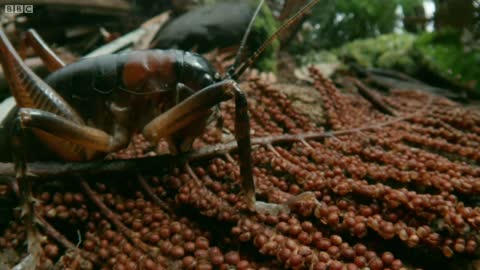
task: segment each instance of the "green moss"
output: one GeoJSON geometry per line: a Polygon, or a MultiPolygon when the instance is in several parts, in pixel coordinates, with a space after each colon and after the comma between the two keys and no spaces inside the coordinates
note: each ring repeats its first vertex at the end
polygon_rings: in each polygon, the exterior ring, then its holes
{"type": "Polygon", "coordinates": [[[421,35],[415,43],[415,49],[417,54],[420,58],[422,64],[432,72],[458,86],[474,90],[473,95],[479,97],[480,95],[480,85],[479,81],[480,75],[480,69],[477,67],[480,62],[480,50],[475,48],[467,49],[462,43],[460,34],[453,31],[446,31],[438,33],[428,33],[421,35]]]}
{"type": "Polygon", "coordinates": [[[376,67],[400,70],[401,71],[412,74],[417,71],[417,66],[413,58],[412,51],[416,36],[411,34],[389,34],[373,38],[354,41],[349,43],[334,51],[341,59],[352,60],[361,65],[368,68],[376,67]]]}
{"type": "MultiPolygon", "coordinates": [[[[254,24],[248,44],[252,52],[259,48],[276,30],[278,26],[277,22],[270,9],[268,5],[264,4],[261,11],[254,24]]],[[[277,62],[276,61],[280,45],[277,40],[264,51],[262,55],[259,59],[254,66],[259,69],[263,71],[276,71],[277,62]]],[[[251,0],[251,4],[256,6],[259,2],[251,0]]]]}

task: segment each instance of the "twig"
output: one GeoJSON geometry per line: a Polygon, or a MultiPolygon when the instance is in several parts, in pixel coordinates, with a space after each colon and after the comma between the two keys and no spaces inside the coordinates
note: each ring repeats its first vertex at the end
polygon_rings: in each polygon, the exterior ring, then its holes
{"type": "Polygon", "coordinates": [[[142,24],[140,28],[145,30],[145,33],[134,43],[133,49],[137,50],[146,49],[150,48],[150,45],[158,32],[162,27],[170,18],[171,12],[167,11],[150,19],[142,24]]]}
{"type": "Polygon", "coordinates": [[[103,46],[102,46],[86,55],[85,58],[94,57],[102,55],[111,54],[132,46],[136,49],[146,49],[149,47],[149,43],[151,42],[159,28],[169,19],[170,14],[169,12],[165,12],[151,19],[142,24],[139,28],[122,36],[111,42],[103,46]]]}
{"type": "Polygon", "coordinates": [[[401,90],[405,89],[408,90],[415,89],[419,91],[436,94],[452,99],[464,101],[467,97],[465,91],[455,91],[444,88],[435,87],[424,83],[416,83],[412,81],[407,81],[387,76],[372,73],[368,76],[367,81],[378,86],[382,88],[391,89],[397,89],[401,90]]]}
{"type": "Polygon", "coordinates": [[[196,175],[191,167],[188,162],[184,165],[185,169],[192,179],[199,185],[201,185],[201,183],[197,175],[196,175]]]}
{"type": "Polygon", "coordinates": [[[140,185],[151,199],[155,202],[155,204],[161,207],[162,209],[163,210],[168,213],[171,213],[171,209],[166,202],[161,199],[156,195],[154,190],[153,189],[147,182],[144,177],[139,175],[137,178],[138,181],[140,185]]]}
{"type": "MultiPolygon", "coordinates": [[[[44,177],[74,175],[80,173],[104,174],[129,171],[133,172],[137,170],[147,174],[155,172],[157,174],[162,172],[158,170],[158,164],[175,164],[175,158],[171,155],[167,154],[162,156],[124,160],[101,160],[86,162],[39,162],[27,163],[27,167],[26,176],[42,178],[44,177]]],[[[0,176],[9,177],[15,177],[14,167],[12,163],[0,163],[0,176]]],[[[0,183],[8,182],[7,179],[0,179],[0,183]]]]}
{"type": "Polygon", "coordinates": [[[426,85],[425,83],[414,78],[404,73],[398,71],[385,69],[377,68],[369,68],[371,69],[366,69],[366,72],[384,76],[387,76],[395,79],[399,79],[405,81],[422,85],[426,85]]]}
{"type": "Polygon", "coordinates": [[[306,140],[302,139],[299,141],[306,147],[310,149],[314,149],[313,148],[306,140]]]}
{"type": "Polygon", "coordinates": [[[85,250],[80,249],[67,239],[63,234],[58,231],[47,221],[40,215],[36,214],[35,217],[38,223],[43,229],[48,236],[52,239],[54,239],[61,244],[66,248],[82,256],[82,260],[84,258],[91,258],[95,256],[91,253],[85,250]]]}
{"type": "Polygon", "coordinates": [[[117,228],[121,233],[129,239],[132,243],[143,251],[147,253],[151,252],[156,253],[157,249],[149,246],[141,240],[138,232],[134,232],[122,223],[118,216],[106,206],[94,192],[90,187],[88,183],[84,179],[80,179],[80,184],[88,197],[100,210],[117,228]]]}
{"type": "Polygon", "coordinates": [[[273,146],[272,144],[267,144],[267,148],[272,152],[275,153],[273,154],[279,158],[281,158],[281,155],[276,150],[273,146]]]}
{"type": "Polygon", "coordinates": [[[95,57],[97,56],[111,54],[119,51],[130,46],[135,43],[146,33],[146,29],[139,28],[123,36],[118,38],[111,42],[91,52],[84,57],[86,58],[95,57]]]}
{"type": "Polygon", "coordinates": [[[225,155],[228,161],[232,163],[233,164],[237,164],[236,160],[228,153],[225,154],[225,155]]]}
{"type": "MultiPolygon", "coordinates": [[[[79,251],[77,247],[59,232],[49,223],[40,215],[38,213],[35,215],[35,219],[36,219],[38,224],[42,227],[46,234],[60,243],[65,247],[68,249],[77,250],[79,251]]],[[[90,254],[89,253],[85,251],[85,255],[89,256],[90,254]]]]}
{"type": "MultiPolygon", "coordinates": [[[[193,161],[200,160],[219,155],[223,155],[235,150],[237,147],[236,141],[208,146],[194,151],[177,155],[166,154],[154,157],[138,158],[126,160],[103,160],[83,162],[37,162],[27,163],[26,175],[32,177],[42,178],[58,176],[63,176],[81,174],[104,174],[132,172],[139,172],[143,174],[161,175],[166,172],[168,168],[179,165],[183,165],[188,161],[193,161]],[[163,168],[159,168],[158,164],[162,164],[163,168]]],[[[252,145],[264,145],[280,143],[296,142],[304,140],[313,140],[333,136],[341,136],[359,132],[378,129],[400,122],[407,120],[427,111],[435,97],[431,97],[422,109],[404,116],[397,117],[388,121],[376,124],[371,124],[356,128],[342,130],[322,132],[311,132],[300,134],[287,134],[272,136],[261,137],[252,139],[252,145]]],[[[14,167],[12,163],[0,163],[0,177],[11,177],[15,176],[14,167]]],[[[0,183],[9,182],[0,178],[0,183]]]]}
{"type": "Polygon", "coordinates": [[[396,113],[390,108],[370,89],[364,84],[362,82],[355,78],[350,78],[357,87],[359,93],[372,104],[372,105],[383,113],[394,116],[396,116],[396,113]]]}

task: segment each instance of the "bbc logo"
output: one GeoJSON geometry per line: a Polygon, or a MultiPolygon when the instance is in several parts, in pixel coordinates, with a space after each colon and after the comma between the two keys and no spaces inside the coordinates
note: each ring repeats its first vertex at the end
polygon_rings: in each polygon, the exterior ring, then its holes
{"type": "Polygon", "coordinates": [[[5,13],[10,14],[16,14],[29,13],[33,13],[33,5],[5,5],[5,13]]]}

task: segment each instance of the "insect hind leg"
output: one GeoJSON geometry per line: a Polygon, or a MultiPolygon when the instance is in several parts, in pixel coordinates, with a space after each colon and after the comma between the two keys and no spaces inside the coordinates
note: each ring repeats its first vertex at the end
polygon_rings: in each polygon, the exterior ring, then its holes
{"type": "Polygon", "coordinates": [[[35,52],[41,59],[44,63],[48,70],[51,72],[55,71],[65,66],[65,64],[53,51],[44,41],[37,32],[33,29],[29,29],[24,35],[21,41],[20,50],[21,59],[25,59],[28,47],[32,47],[35,52]]]}
{"type": "Polygon", "coordinates": [[[21,108],[19,111],[19,120],[22,128],[34,128],[34,131],[40,131],[54,136],[77,145],[81,146],[86,149],[94,150],[109,153],[118,150],[128,143],[128,136],[126,136],[121,128],[115,130],[115,133],[112,135],[96,128],[90,127],[81,123],[77,123],[69,119],[43,110],[27,108],[21,108]]]}

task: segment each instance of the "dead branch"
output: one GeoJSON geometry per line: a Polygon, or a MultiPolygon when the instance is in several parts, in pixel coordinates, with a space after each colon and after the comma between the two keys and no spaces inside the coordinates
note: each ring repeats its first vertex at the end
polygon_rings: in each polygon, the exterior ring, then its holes
{"type": "MultiPolygon", "coordinates": [[[[237,147],[236,141],[227,143],[208,146],[194,151],[177,155],[166,154],[153,157],[139,158],[124,160],[103,160],[84,162],[33,162],[27,164],[26,176],[41,178],[82,174],[98,175],[112,173],[139,172],[143,174],[150,174],[161,175],[164,171],[159,170],[159,165],[164,169],[182,164],[188,161],[194,161],[225,154],[235,150],[237,147]]],[[[278,143],[299,142],[334,136],[340,136],[365,131],[379,129],[406,120],[423,113],[427,110],[433,101],[433,96],[421,110],[410,114],[394,118],[388,121],[376,124],[370,124],[357,128],[333,131],[321,132],[314,132],[299,134],[287,134],[254,138],[252,140],[252,145],[266,145],[278,143]]],[[[0,163],[0,177],[15,177],[14,165],[11,163],[0,163]]],[[[9,181],[0,178],[0,183],[5,183],[9,181]]]]}
{"type": "Polygon", "coordinates": [[[362,82],[355,78],[350,78],[357,87],[359,94],[366,99],[376,108],[383,113],[394,116],[396,115],[396,113],[384,103],[378,95],[379,94],[375,93],[364,84],[362,82]]]}
{"type": "Polygon", "coordinates": [[[170,12],[165,12],[143,23],[139,28],[128,33],[107,44],[96,49],[85,56],[86,58],[115,53],[133,46],[134,49],[148,49],[151,42],[157,32],[170,17],[170,12]]]}

